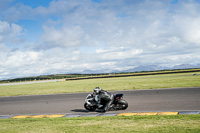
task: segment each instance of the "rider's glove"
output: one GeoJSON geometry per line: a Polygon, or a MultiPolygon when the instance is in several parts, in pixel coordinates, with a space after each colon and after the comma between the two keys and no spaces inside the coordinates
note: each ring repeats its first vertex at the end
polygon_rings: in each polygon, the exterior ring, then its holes
{"type": "Polygon", "coordinates": [[[103,105],[99,104],[98,107],[99,108],[103,107],[103,105]]]}

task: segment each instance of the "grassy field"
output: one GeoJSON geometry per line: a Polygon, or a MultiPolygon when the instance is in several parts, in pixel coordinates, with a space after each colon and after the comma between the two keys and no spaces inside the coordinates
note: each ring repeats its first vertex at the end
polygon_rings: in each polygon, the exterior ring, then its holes
{"type": "Polygon", "coordinates": [[[196,72],[200,72],[200,68],[193,68],[191,69],[185,69],[171,70],[167,70],[149,71],[138,72],[116,73],[109,73],[91,74],[63,74],[47,75],[30,77],[16,78],[14,79],[0,80],[0,84],[3,83],[23,82],[29,81],[42,80],[62,79],[72,80],[75,79],[86,79],[84,78],[88,79],[95,78],[112,77],[124,77],[128,76],[145,75],[149,75],[162,74],[179,73],[196,72]]]}
{"type": "MultiPolygon", "coordinates": [[[[68,93],[85,92],[90,92],[92,91],[94,87],[98,86],[102,88],[103,89],[110,91],[117,90],[125,90],[146,89],[167,88],[193,87],[200,87],[200,75],[194,76],[193,77],[193,73],[180,73],[178,74],[163,74],[159,75],[137,76],[126,77],[106,78],[93,79],[77,80],[72,80],[61,82],[40,83],[30,84],[20,85],[0,86],[0,97],[7,96],[31,95],[48,94],[68,93]]],[[[200,72],[197,73],[200,74],[200,72]]]]}
{"type": "Polygon", "coordinates": [[[0,119],[0,132],[3,133],[33,133],[37,132],[60,133],[64,132],[75,133],[81,133],[88,132],[93,133],[97,132],[112,133],[120,132],[125,133],[140,132],[147,133],[145,132],[152,133],[182,133],[186,132],[199,133],[200,131],[200,115],[178,115],[176,116],[125,116],[103,117],[89,117],[67,118],[44,118],[12,119],[0,119]]]}
{"type": "MultiPolygon", "coordinates": [[[[112,133],[119,132],[130,133],[134,132],[163,133],[183,133],[187,132],[198,133],[200,132],[200,115],[178,115],[174,116],[125,116],[103,117],[89,117],[67,118],[38,118],[16,119],[0,119],[0,133],[32,133],[39,132],[57,133],[67,132],[72,133],[95,132],[107,132],[112,133]]],[[[200,87],[200,76],[193,76],[193,73],[181,73],[177,74],[165,74],[159,75],[137,76],[126,77],[108,78],[93,79],[79,80],[75,80],[62,82],[40,83],[21,85],[0,86],[0,96],[10,96],[27,95],[50,94],[64,93],[87,92],[91,92],[94,87],[98,86],[104,89],[109,90],[124,90],[145,89],[168,88],[191,87],[200,87]]]]}

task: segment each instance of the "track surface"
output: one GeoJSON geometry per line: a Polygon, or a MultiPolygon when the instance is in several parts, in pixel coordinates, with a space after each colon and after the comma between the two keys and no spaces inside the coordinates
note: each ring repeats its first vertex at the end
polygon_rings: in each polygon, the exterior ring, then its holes
{"type": "MultiPolygon", "coordinates": [[[[155,112],[162,111],[191,111],[200,110],[200,88],[181,88],[175,89],[166,89],[144,90],[124,91],[120,91],[110,92],[114,94],[119,93],[124,93],[124,98],[129,104],[128,109],[123,111],[108,111],[108,113],[113,113],[113,112],[117,113],[124,112],[134,112],[157,111],[155,112]]],[[[88,93],[77,93],[73,94],[66,94],[48,95],[30,96],[8,97],[0,97],[0,115],[9,115],[30,114],[53,114],[66,113],[73,114],[90,113],[85,110],[83,106],[84,100],[88,93]]]]}

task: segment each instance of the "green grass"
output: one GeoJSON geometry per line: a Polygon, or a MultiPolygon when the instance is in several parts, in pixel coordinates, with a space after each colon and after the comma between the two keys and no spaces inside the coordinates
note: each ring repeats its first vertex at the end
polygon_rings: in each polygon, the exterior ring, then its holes
{"type": "Polygon", "coordinates": [[[4,80],[0,80],[0,83],[6,83],[26,81],[44,80],[53,79],[66,79],[64,78],[70,79],[74,79],[87,78],[91,78],[108,77],[122,77],[140,75],[145,75],[162,74],[178,73],[199,72],[200,70],[200,68],[195,68],[191,69],[186,69],[170,70],[166,70],[150,71],[135,72],[119,73],[115,73],[110,75],[109,73],[93,74],[63,74],[47,75],[40,76],[28,77],[19,78],[4,80]]]}
{"type": "MultiPolygon", "coordinates": [[[[200,132],[200,115],[179,115],[175,116],[126,116],[104,117],[89,117],[67,118],[38,118],[16,119],[0,119],[0,133],[32,133],[39,132],[58,133],[67,132],[71,133],[92,132],[106,132],[113,133],[117,132],[128,133],[136,132],[151,133],[182,133],[189,132],[196,133],[200,132]]],[[[0,96],[8,96],[27,95],[50,94],[64,93],[87,92],[91,92],[94,87],[98,86],[106,90],[124,90],[145,89],[168,88],[191,87],[200,87],[200,76],[193,76],[192,73],[182,73],[180,74],[164,74],[160,75],[138,76],[127,77],[109,78],[92,79],[82,80],[77,80],[61,82],[42,83],[21,85],[0,86],[0,96]]]]}
{"type": "MultiPolygon", "coordinates": [[[[5,96],[10,96],[29,95],[50,94],[67,93],[86,92],[90,92],[97,86],[101,87],[101,88],[109,91],[118,90],[125,90],[146,89],[167,88],[193,87],[200,87],[200,76],[193,76],[193,73],[181,73],[177,74],[163,74],[159,75],[139,76],[124,77],[108,78],[91,79],[79,80],[71,80],[62,82],[40,83],[21,85],[0,86],[0,97],[5,96]]],[[[198,74],[200,74],[199,71],[198,74]]]]}
{"type": "Polygon", "coordinates": [[[60,133],[64,132],[75,133],[79,133],[88,132],[93,133],[97,132],[112,133],[120,132],[125,133],[140,132],[147,133],[145,132],[152,133],[182,133],[189,132],[196,133],[200,132],[200,115],[179,115],[175,116],[125,116],[103,117],[89,117],[67,118],[40,118],[34,119],[36,118],[18,119],[0,119],[0,132],[3,133],[33,133],[37,132],[38,133],[42,132],[53,133],[60,133]]]}

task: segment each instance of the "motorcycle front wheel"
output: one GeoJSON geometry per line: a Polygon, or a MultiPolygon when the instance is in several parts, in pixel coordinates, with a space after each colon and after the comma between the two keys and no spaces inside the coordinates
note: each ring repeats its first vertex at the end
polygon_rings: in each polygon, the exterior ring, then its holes
{"type": "Polygon", "coordinates": [[[91,111],[95,111],[96,109],[96,107],[92,106],[88,106],[87,102],[86,104],[85,102],[84,106],[86,110],[91,111]]]}
{"type": "Polygon", "coordinates": [[[116,102],[113,108],[116,110],[123,110],[127,109],[128,105],[128,104],[125,100],[121,99],[117,101],[117,104],[116,102]]]}

